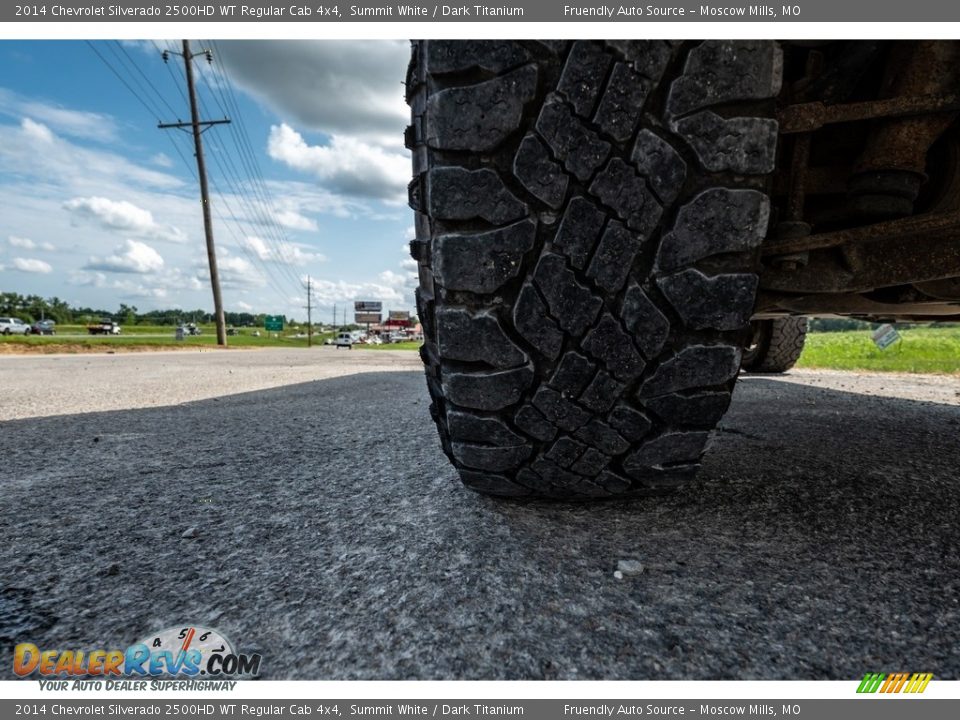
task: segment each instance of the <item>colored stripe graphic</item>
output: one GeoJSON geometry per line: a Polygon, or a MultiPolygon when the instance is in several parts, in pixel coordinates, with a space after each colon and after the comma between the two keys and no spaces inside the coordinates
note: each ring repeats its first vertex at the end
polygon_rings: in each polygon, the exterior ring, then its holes
{"type": "Polygon", "coordinates": [[[876,692],[884,678],[884,674],[880,673],[866,673],[860,685],[857,690],[857,693],[872,693],[876,692]]]}
{"type": "Polygon", "coordinates": [[[910,684],[904,692],[911,693],[923,693],[933,676],[932,673],[916,673],[912,676],[910,684]]]}
{"type": "Polygon", "coordinates": [[[866,673],[856,691],[858,693],[879,693],[883,694],[908,693],[914,694],[923,693],[929,683],[933,677],[933,673],[892,673],[888,674],[882,673],[866,673]]]}

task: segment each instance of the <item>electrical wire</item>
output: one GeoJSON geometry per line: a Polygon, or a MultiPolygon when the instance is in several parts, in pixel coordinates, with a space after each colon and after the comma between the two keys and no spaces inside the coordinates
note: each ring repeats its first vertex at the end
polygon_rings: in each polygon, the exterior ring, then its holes
{"type": "MultiPolygon", "coordinates": [[[[111,62],[92,42],[86,41],[87,45],[102,62],[149,114],[153,115],[159,123],[164,111],[161,106],[166,106],[174,116],[177,113],[156,86],[147,76],[126,50],[117,42],[115,47],[108,45],[104,46],[110,50],[115,62],[111,62]]],[[[238,229],[243,235],[243,227],[239,220],[240,216],[233,211],[223,192],[217,187],[216,192],[232,218],[228,220],[213,206],[214,213],[234,239],[237,245],[246,256],[253,266],[258,268],[278,297],[287,305],[291,300],[284,287],[274,275],[271,265],[252,252],[237,234],[238,229]]],[[[171,133],[165,133],[184,166],[196,181],[198,178],[197,172],[189,161],[171,133]]],[[[300,280],[292,276],[294,286],[300,286],[300,280]]],[[[176,76],[171,69],[170,74],[176,85],[176,76]]],[[[181,97],[187,99],[181,88],[181,97]]],[[[279,259],[283,258],[283,254],[278,254],[279,259]]],[[[249,205],[249,200],[243,200],[249,205]]],[[[154,46],[159,48],[155,41],[154,46]]]]}

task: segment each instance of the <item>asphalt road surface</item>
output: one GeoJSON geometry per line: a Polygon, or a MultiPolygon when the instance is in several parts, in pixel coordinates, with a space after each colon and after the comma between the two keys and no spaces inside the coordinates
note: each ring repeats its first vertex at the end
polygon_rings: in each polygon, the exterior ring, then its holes
{"type": "Polygon", "coordinates": [[[364,373],[328,377],[349,354],[318,351],[185,354],[67,358],[0,358],[6,394],[18,379],[45,394],[41,408],[4,394],[0,475],[0,632],[2,677],[11,677],[11,642],[29,641],[50,648],[119,648],[162,628],[190,623],[219,628],[241,651],[263,654],[263,676],[272,679],[854,679],[869,671],[925,671],[943,679],[960,679],[960,384],[956,379],[801,372],[778,378],[743,378],[695,483],[673,497],[576,505],[492,500],[463,489],[440,452],[415,354],[353,352],[348,361],[364,373]],[[217,396],[164,407],[145,396],[173,379],[217,396]],[[95,387],[130,387],[123,410],[121,390],[102,409],[70,390],[83,380],[95,387]],[[274,371],[278,386],[242,391],[274,371]],[[623,560],[639,561],[643,571],[614,574],[623,560]]]}

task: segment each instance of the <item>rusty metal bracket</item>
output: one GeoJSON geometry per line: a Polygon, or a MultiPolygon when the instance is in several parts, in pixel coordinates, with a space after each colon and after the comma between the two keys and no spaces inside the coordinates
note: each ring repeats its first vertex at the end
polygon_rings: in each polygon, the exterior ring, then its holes
{"type": "Polygon", "coordinates": [[[815,131],[826,125],[867,120],[877,118],[884,118],[960,111],[960,96],[954,94],[942,95],[908,96],[854,103],[827,105],[818,101],[787,106],[777,113],[780,134],[795,134],[815,131]]]}
{"type": "Polygon", "coordinates": [[[857,244],[936,233],[954,229],[960,230],[960,211],[929,213],[874,224],[769,243],[762,246],[762,255],[767,256],[781,255],[837,247],[850,244],[857,244]]]}

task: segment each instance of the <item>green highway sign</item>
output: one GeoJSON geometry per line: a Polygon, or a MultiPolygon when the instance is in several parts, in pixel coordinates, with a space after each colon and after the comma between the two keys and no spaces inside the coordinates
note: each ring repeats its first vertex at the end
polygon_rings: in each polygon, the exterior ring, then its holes
{"type": "Polygon", "coordinates": [[[264,325],[266,331],[283,331],[284,321],[283,316],[265,316],[264,325]]]}

